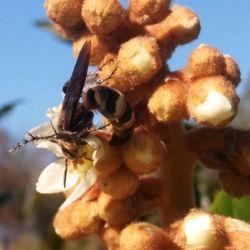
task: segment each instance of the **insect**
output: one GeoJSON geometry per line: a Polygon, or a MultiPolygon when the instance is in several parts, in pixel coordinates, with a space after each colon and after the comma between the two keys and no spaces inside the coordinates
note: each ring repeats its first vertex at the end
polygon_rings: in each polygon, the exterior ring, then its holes
{"type": "Polygon", "coordinates": [[[70,79],[63,87],[63,91],[65,95],[60,113],[59,120],[56,129],[53,126],[54,134],[46,136],[34,136],[29,133],[29,138],[18,144],[9,151],[14,151],[30,141],[47,140],[54,142],[60,145],[67,158],[76,158],[77,156],[76,150],[68,149],[64,145],[65,142],[70,144],[79,145],[85,145],[86,143],[85,138],[94,130],[93,125],[94,110],[99,112],[110,121],[109,122],[113,128],[113,133],[109,142],[112,145],[118,145],[123,143],[129,139],[133,133],[134,123],[134,114],[125,96],[115,89],[99,84],[89,87],[86,92],[82,92],[88,77],[87,73],[89,64],[91,45],[91,41],[86,41],[81,50],[75,65],[70,79]]]}

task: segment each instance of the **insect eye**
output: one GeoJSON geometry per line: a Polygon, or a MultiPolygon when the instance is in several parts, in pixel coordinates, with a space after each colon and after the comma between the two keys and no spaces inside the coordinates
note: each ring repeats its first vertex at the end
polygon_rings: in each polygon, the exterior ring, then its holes
{"type": "Polygon", "coordinates": [[[62,89],[63,93],[66,94],[68,88],[70,83],[70,81],[69,81],[65,82],[65,83],[62,89]]]}

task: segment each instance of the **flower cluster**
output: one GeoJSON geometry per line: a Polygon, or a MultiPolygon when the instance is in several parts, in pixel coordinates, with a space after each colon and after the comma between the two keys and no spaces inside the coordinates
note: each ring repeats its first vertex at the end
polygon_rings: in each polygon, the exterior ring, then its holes
{"type": "MultiPolygon", "coordinates": [[[[185,68],[173,72],[166,66],[176,47],[193,41],[200,33],[200,24],[198,16],[188,8],[178,5],[170,6],[171,0],[129,0],[126,10],[118,0],[45,0],[45,8],[49,18],[60,35],[72,41],[73,53],[77,57],[84,43],[90,39],[91,45],[90,65],[99,66],[98,81],[123,93],[132,107],[135,117],[135,129],[132,137],[124,145],[112,146],[108,143],[112,132],[108,126],[106,130],[98,130],[85,138],[86,144],[76,149],[76,145],[56,144],[50,141],[38,140],[36,146],[50,148],[60,158],[45,169],[38,180],[37,191],[46,193],[64,192],[67,199],[58,211],[54,219],[53,225],[57,234],[66,239],[77,240],[94,233],[99,235],[109,250],[134,250],[199,249],[214,250],[245,249],[250,236],[249,225],[239,221],[198,210],[190,210],[195,207],[192,176],[193,165],[198,161],[202,161],[205,166],[216,169],[225,190],[236,196],[250,195],[250,184],[249,137],[247,132],[225,127],[236,116],[239,100],[235,89],[240,81],[240,70],[233,58],[208,45],[201,45],[190,54],[185,68]],[[139,217],[157,207],[161,209],[163,229],[145,222],[138,222],[139,217]],[[185,131],[181,126],[182,119],[194,119],[196,123],[206,125],[202,128],[185,131]],[[71,160],[64,151],[65,146],[68,151],[75,150],[79,152],[77,159],[71,160]],[[63,185],[65,163],[69,167],[65,185],[63,185]],[[237,181],[238,185],[231,185],[237,181]]],[[[54,113],[51,117],[53,126],[49,123],[32,130],[31,134],[42,137],[54,133],[53,129],[58,122],[58,116],[54,113]]]]}

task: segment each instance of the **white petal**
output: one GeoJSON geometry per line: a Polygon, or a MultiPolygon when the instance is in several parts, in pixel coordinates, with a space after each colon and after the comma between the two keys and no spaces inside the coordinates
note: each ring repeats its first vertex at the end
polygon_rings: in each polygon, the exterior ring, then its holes
{"type": "Polygon", "coordinates": [[[86,143],[93,147],[97,149],[101,147],[103,143],[102,142],[99,138],[90,134],[91,135],[88,135],[85,139],[84,137],[84,141],[86,141],[86,143]]]}
{"type": "Polygon", "coordinates": [[[55,107],[49,108],[46,114],[46,116],[52,120],[53,119],[61,115],[60,114],[62,108],[62,104],[59,104],[59,105],[55,107]]]}
{"type": "Polygon", "coordinates": [[[40,140],[36,142],[35,143],[36,147],[39,148],[44,148],[49,150],[55,154],[56,156],[60,157],[64,156],[64,154],[62,150],[61,146],[60,146],[56,143],[46,140],[40,140]]]}
{"type": "Polygon", "coordinates": [[[58,160],[48,165],[42,172],[38,179],[38,181],[36,184],[36,188],[37,192],[42,193],[47,193],[47,194],[51,193],[55,193],[62,192],[70,188],[77,183],[77,182],[79,178],[79,174],[77,173],[72,173],[68,172],[67,175],[66,183],[66,187],[64,187],[63,180],[64,180],[65,170],[65,163],[64,159],[58,159],[58,160]]]}
{"type": "Polygon", "coordinates": [[[52,135],[54,134],[54,131],[51,124],[49,123],[46,123],[39,125],[29,131],[27,135],[26,133],[26,137],[30,138],[29,137],[29,134],[33,134],[31,135],[40,137],[52,135]]]}
{"type": "Polygon", "coordinates": [[[203,119],[215,126],[219,125],[219,124],[233,116],[235,113],[233,106],[230,99],[219,92],[214,90],[211,90],[208,94],[208,95],[204,102],[196,107],[195,109],[195,113],[196,113],[203,119]]]}
{"type": "Polygon", "coordinates": [[[69,197],[65,200],[65,202],[61,205],[60,209],[63,209],[68,206],[75,201],[81,197],[96,181],[96,174],[94,168],[91,168],[84,177],[76,187],[69,197]]]}

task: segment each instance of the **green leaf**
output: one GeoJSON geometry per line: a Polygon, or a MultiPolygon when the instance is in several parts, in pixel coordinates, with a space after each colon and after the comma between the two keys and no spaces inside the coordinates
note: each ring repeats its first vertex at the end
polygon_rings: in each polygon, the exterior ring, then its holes
{"type": "Polygon", "coordinates": [[[54,27],[53,23],[50,22],[46,20],[38,20],[34,22],[35,27],[48,31],[54,35],[55,37],[61,41],[62,41],[67,44],[71,44],[72,43],[68,40],[59,35],[55,28],[54,27]]]}
{"type": "Polygon", "coordinates": [[[19,103],[20,105],[21,100],[17,100],[13,101],[3,105],[4,106],[0,107],[0,119],[1,119],[6,115],[10,113],[19,103]]]}
{"type": "Polygon", "coordinates": [[[233,212],[232,199],[232,197],[226,193],[222,191],[220,191],[216,196],[214,201],[211,205],[209,210],[213,213],[221,214],[227,216],[232,216],[233,212]]]}
{"type": "Polygon", "coordinates": [[[209,210],[213,213],[220,214],[226,216],[228,216],[246,221],[250,221],[250,197],[244,197],[239,199],[231,196],[225,192],[223,191],[222,191],[217,194],[215,199],[214,201],[211,205],[209,210]]]}

